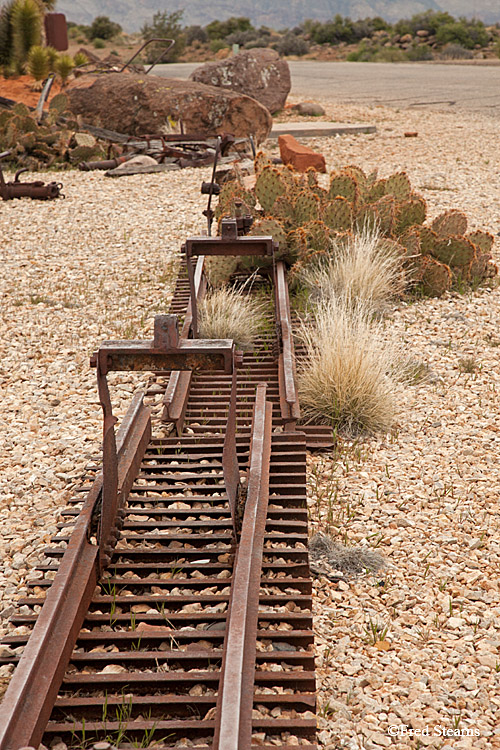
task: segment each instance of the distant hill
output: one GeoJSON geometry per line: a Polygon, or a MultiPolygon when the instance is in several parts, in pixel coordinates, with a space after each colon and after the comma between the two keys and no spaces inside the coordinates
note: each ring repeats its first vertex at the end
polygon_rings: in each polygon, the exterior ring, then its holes
{"type": "Polygon", "coordinates": [[[223,20],[231,16],[248,16],[255,26],[265,25],[275,29],[290,28],[309,18],[326,21],[338,13],[355,19],[380,16],[391,23],[429,9],[447,11],[454,16],[476,17],[490,24],[500,22],[500,0],[307,0],[274,0],[271,5],[268,0],[213,0],[209,3],[204,0],[192,0],[188,3],[177,0],[167,2],[160,0],[58,0],[56,9],[66,14],[67,19],[77,23],[88,24],[98,15],[106,15],[120,24],[127,32],[138,31],[146,21],[150,21],[156,11],[184,9],[183,22],[187,25],[194,24],[205,25],[214,19],[223,20]]]}

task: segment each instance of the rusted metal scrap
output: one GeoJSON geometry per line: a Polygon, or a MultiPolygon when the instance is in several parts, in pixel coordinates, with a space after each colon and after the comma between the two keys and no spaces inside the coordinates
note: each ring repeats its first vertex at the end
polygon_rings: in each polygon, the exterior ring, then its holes
{"type": "Polygon", "coordinates": [[[108,170],[113,169],[134,156],[141,155],[151,156],[160,164],[174,164],[182,168],[207,166],[214,163],[218,141],[220,137],[220,152],[226,159],[228,150],[236,143],[234,136],[226,133],[222,136],[206,136],[202,134],[185,134],[181,132],[177,134],[147,134],[143,136],[129,136],[123,144],[123,153],[115,158],[101,161],[89,161],[80,163],[79,168],[84,171],[99,169],[108,170]]]}
{"type": "MultiPolygon", "coordinates": [[[[47,184],[41,181],[27,182],[19,182],[19,176],[23,173],[29,171],[27,168],[20,169],[15,174],[14,181],[6,183],[0,163],[0,195],[3,200],[8,200],[16,198],[28,197],[33,199],[48,200],[64,196],[61,191],[63,186],[61,183],[52,182],[47,184]]],[[[0,160],[10,155],[10,151],[0,152],[0,160]]]]}

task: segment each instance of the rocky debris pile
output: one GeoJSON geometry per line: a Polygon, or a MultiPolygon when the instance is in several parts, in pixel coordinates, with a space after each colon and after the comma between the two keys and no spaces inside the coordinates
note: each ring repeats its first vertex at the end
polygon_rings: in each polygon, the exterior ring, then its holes
{"type": "Polygon", "coordinates": [[[85,159],[102,159],[105,155],[105,147],[99,144],[96,138],[84,129],[78,119],[67,107],[68,103],[66,96],[59,94],[51,100],[48,113],[40,123],[26,105],[18,103],[11,109],[0,110],[0,151],[10,151],[10,156],[6,157],[5,161],[15,166],[36,170],[51,167],[65,168],[72,167],[85,159]]]}
{"type": "Polygon", "coordinates": [[[191,73],[190,80],[205,84],[222,88],[245,94],[255,99],[268,109],[272,114],[283,108],[291,88],[291,78],[288,63],[280,57],[276,51],[269,49],[259,48],[241,52],[229,58],[204,64],[191,73]]]}
{"type": "Polygon", "coordinates": [[[243,94],[194,82],[147,75],[111,73],[101,76],[83,75],[69,85],[68,92],[71,109],[77,114],[83,115],[90,124],[134,135],[171,132],[178,123],[182,122],[185,132],[201,134],[232,133],[238,138],[252,135],[258,144],[267,138],[272,126],[272,119],[267,109],[257,101],[243,94]]]}

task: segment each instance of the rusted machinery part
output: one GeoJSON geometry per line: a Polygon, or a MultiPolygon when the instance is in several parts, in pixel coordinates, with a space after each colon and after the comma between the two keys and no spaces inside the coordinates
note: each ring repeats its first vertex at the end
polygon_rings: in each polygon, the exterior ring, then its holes
{"type": "Polygon", "coordinates": [[[218,715],[215,729],[214,750],[250,750],[252,738],[252,718],[259,596],[264,538],[269,497],[269,468],[271,452],[272,418],[272,403],[266,400],[266,383],[261,383],[257,387],[253,418],[248,476],[248,488],[240,538],[237,550],[234,570],[218,700],[218,715]]]}
{"type": "MultiPolygon", "coordinates": [[[[47,184],[41,181],[28,182],[24,183],[19,181],[19,175],[29,170],[25,168],[17,171],[13,182],[6,182],[3,173],[2,168],[0,163],[0,197],[4,200],[26,197],[42,200],[49,200],[64,196],[61,191],[63,187],[61,183],[52,182],[47,184]]],[[[0,152],[0,161],[12,153],[9,151],[0,152]]]]}

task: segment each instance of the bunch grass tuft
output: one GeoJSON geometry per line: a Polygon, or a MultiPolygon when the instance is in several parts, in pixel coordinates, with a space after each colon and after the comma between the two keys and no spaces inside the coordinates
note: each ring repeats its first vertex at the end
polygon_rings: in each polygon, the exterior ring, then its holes
{"type": "Polygon", "coordinates": [[[246,286],[240,288],[230,287],[223,287],[215,289],[202,300],[199,306],[199,330],[201,338],[233,339],[238,348],[250,349],[255,340],[262,332],[265,326],[265,319],[264,315],[266,304],[251,297],[246,290],[246,286]]]}

